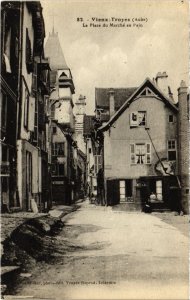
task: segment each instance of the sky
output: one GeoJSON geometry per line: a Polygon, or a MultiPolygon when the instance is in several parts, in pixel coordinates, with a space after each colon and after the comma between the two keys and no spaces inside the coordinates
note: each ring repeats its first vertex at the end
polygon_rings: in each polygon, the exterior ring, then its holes
{"type": "Polygon", "coordinates": [[[42,0],[43,13],[45,22],[46,40],[53,27],[58,35],[67,64],[71,70],[75,86],[74,103],[81,93],[86,96],[86,114],[93,114],[94,110],[95,96],[95,87],[138,87],[148,77],[152,79],[159,72],[167,71],[168,77],[168,82],[176,100],[177,98],[177,90],[182,79],[188,82],[188,0],[140,0],[61,0],[57,1],[46,0],[42,0]],[[110,27],[110,23],[117,25],[124,24],[132,27],[110,27]],[[108,19],[108,21],[93,21],[93,18],[104,19],[108,19]],[[120,18],[129,20],[124,22],[115,19],[120,18]],[[101,27],[94,27],[91,24],[97,25],[101,24],[101,27]],[[82,18],[84,21],[77,21],[77,18],[82,18]],[[109,27],[102,27],[104,22],[109,27]],[[88,25],[88,27],[83,27],[83,23],[88,25]]]}

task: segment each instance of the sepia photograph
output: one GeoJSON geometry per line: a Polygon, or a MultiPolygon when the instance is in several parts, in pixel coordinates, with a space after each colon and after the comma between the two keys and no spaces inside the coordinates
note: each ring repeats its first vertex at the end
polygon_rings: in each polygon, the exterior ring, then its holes
{"type": "Polygon", "coordinates": [[[1,264],[1,299],[68,300],[189,300],[189,290],[189,87],[189,0],[69,0],[9,1],[1,1],[1,65],[0,134],[1,264]]]}

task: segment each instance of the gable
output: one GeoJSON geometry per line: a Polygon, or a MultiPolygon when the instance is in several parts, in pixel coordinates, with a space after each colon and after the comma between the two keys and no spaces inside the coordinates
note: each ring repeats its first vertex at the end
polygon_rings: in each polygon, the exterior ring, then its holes
{"type": "Polygon", "coordinates": [[[178,110],[177,106],[168,98],[163,94],[161,90],[148,78],[147,78],[139,88],[135,90],[133,94],[131,95],[111,118],[107,123],[99,128],[99,130],[104,130],[102,131],[109,129],[109,128],[120,116],[131,104],[132,102],[137,100],[141,98],[142,97],[154,97],[155,99],[156,100],[164,102],[164,104],[174,111],[177,112],[178,110]]]}

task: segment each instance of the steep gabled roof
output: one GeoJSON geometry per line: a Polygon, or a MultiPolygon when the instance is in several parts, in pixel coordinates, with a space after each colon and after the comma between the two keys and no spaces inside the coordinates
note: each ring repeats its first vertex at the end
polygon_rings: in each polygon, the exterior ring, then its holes
{"type": "Polygon", "coordinates": [[[50,33],[47,41],[45,47],[45,56],[50,58],[50,64],[51,70],[55,70],[62,69],[69,70],[62,50],[58,36],[58,33],[55,33],[53,29],[52,33],[50,33]]]}
{"type": "Polygon", "coordinates": [[[145,80],[139,88],[135,90],[133,94],[129,97],[110,119],[109,121],[98,129],[98,131],[104,131],[110,128],[110,127],[119,117],[130,105],[138,96],[143,91],[145,87],[147,87],[151,88],[151,89],[157,98],[165,103],[165,105],[169,106],[172,109],[177,112],[178,110],[177,106],[167,97],[166,97],[160,89],[155,85],[153,81],[148,78],[145,79],[145,80]]]}
{"type": "MultiPolygon", "coordinates": [[[[133,88],[113,88],[114,92],[115,105],[115,109],[118,110],[123,104],[137,89],[136,87],[131,87],[133,88]]],[[[109,108],[109,88],[95,88],[95,100],[96,108],[109,108]]]]}

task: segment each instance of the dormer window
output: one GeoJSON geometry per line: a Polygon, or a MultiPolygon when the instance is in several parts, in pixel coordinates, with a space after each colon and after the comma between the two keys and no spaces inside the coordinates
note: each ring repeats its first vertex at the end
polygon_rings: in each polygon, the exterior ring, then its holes
{"type": "Polygon", "coordinates": [[[147,120],[146,111],[139,111],[135,112],[132,112],[130,115],[130,127],[145,127],[147,122],[147,120]]]}

